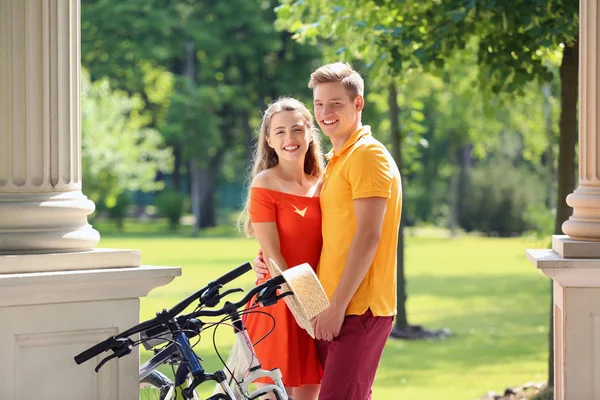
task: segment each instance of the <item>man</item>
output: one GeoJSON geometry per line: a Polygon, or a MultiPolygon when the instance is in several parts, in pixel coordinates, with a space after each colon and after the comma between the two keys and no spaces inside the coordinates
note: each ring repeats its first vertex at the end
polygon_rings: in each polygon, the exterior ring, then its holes
{"type": "MultiPolygon", "coordinates": [[[[334,63],[322,66],[311,74],[309,88],[313,89],[314,113],[318,124],[333,146],[333,150],[326,156],[329,160],[323,179],[321,194],[323,248],[317,270],[318,276],[331,302],[331,306],[313,320],[319,353],[324,370],[319,400],[371,400],[371,389],[386,340],[391,331],[396,308],[396,252],[401,212],[401,180],[399,171],[391,155],[381,143],[372,137],[370,127],[362,124],[361,117],[364,106],[364,80],[349,64],[334,63]]],[[[257,259],[254,267],[258,273],[262,263],[257,259]]]]}

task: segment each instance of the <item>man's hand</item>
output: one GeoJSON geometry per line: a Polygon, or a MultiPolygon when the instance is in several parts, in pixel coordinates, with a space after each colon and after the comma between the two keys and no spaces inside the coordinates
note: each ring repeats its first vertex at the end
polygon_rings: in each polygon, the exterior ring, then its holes
{"type": "Polygon", "coordinates": [[[311,321],[315,334],[316,339],[320,340],[331,341],[338,336],[344,320],[345,312],[337,310],[337,308],[332,305],[316,317],[311,321]]]}
{"type": "Polygon", "coordinates": [[[269,271],[265,263],[262,250],[259,249],[257,257],[254,259],[252,265],[257,278],[257,281],[269,275],[269,271]]]}

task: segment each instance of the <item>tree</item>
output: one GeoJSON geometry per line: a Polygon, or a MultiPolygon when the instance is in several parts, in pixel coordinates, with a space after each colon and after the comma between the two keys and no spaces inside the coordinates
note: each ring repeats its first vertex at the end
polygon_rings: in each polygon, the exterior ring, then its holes
{"type": "Polygon", "coordinates": [[[138,97],[129,97],[126,93],[111,90],[106,79],[91,83],[89,75],[84,69],[81,81],[81,112],[83,185],[87,196],[101,207],[113,209],[119,205],[119,199],[123,199],[123,192],[139,190],[149,191],[159,189],[160,185],[155,180],[156,172],[169,172],[171,154],[169,149],[165,149],[162,137],[153,129],[145,128],[143,119],[137,116],[142,103],[138,97]]]}
{"type": "Polygon", "coordinates": [[[570,211],[564,200],[567,194],[574,190],[575,166],[576,113],[578,68],[578,0],[517,0],[513,1],[493,0],[403,1],[387,0],[337,0],[334,4],[312,0],[299,1],[283,0],[279,9],[280,25],[294,33],[299,40],[315,41],[319,38],[331,47],[337,47],[340,55],[348,53],[346,57],[365,60],[379,76],[390,74],[396,75],[403,71],[416,68],[441,68],[452,55],[462,52],[472,39],[477,41],[477,64],[479,68],[479,87],[483,92],[520,94],[526,83],[533,80],[550,81],[552,73],[544,62],[544,55],[559,48],[563,50],[560,72],[561,92],[560,140],[558,167],[557,209],[555,231],[560,234],[562,222],[568,219],[570,211]]]}
{"type": "MultiPolygon", "coordinates": [[[[245,153],[251,143],[257,117],[267,103],[278,95],[306,91],[306,81],[318,51],[294,42],[288,33],[274,32],[273,1],[259,2],[236,0],[224,2],[161,1],[133,0],[126,2],[107,0],[100,2],[85,0],[82,9],[82,60],[93,72],[93,76],[108,76],[121,87],[134,92],[141,92],[151,113],[163,116],[152,120],[177,155],[176,164],[187,165],[191,180],[192,206],[196,219],[195,231],[216,224],[214,193],[225,160],[229,152],[245,153]],[[154,103],[152,94],[161,85],[168,90],[167,95],[157,96],[159,104],[154,103]],[[161,80],[163,70],[172,77],[170,88],[161,80]]],[[[244,169],[246,157],[239,157],[236,165],[244,169]]]]}

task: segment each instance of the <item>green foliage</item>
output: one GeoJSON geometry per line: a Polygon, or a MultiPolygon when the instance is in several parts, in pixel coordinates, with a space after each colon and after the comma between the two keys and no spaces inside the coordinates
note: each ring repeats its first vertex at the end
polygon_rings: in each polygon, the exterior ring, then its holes
{"type": "Polygon", "coordinates": [[[167,189],[157,194],[156,199],[156,205],[159,215],[166,217],[169,221],[169,226],[172,231],[176,231],[179,225],[179,222],[184,210],[184,202],[185,198],[184,195],[179,192],[172,189],[167,189]]]}
{"type": "Polygon", "coordinates": [[[245,124],[255,122],[265,103],[282,94],[307,94],[306,83],[318,50],[294,42],[289,34],[275,32],[273,25],[275,18],[273,1],[260,2],[241,0],[211,2],[130,0],[125,3],[119,0],[106,0],[102,1],[82,0],[82,63],[91,70],[93,77],[108,77],[112,84],[131,93],[140,93],[152,118],[150,125],[160,128],[169,144],[182,146],[186,160],[193,154],[204,163],[221,148],[244,145],[245,124]],[[232,129],[234,138],[227,138],[232,129]]]}
{"type": "MultiPolygon", "coordinates": [[[[468,160],[485,160],[489,153],[502,153],[519,163],[525,162],[534,166],[542,174],[545,152],[550,144],[556,145],[558,109],[557,99],[550,93],[549,100],[551,123],[551,136],[547,134],[544,118],[544,96],[539,86],[533,82],[524,88],[524,97],[520,97],[487,107],[480,91],[476,90],[477,69],[470,59],[455,59],[448,61],[441,75],[423,72],[407,71],[397,99],[400,110],[403,158],[403,177],[407,225],[424,222],[446,226],[450,224],[451,212],[449,204],[450,179],[459,172],[460,163],[456,152],[468,147],[468,160]]],[[[373,126],[374,134],[385,143],[390,143],[390,121],[388,117],[388,89],[375,83],[368,91],[363,120],[373,126]]]]}
{"type": "Polygon", "coordinates": [[[578,0],[517,0],[513,1],[491,0],[406,1],[386,0],[336,0],[330,3],[317,0],[282,0],[278,11],[278,27],[293,32],[297,40],[317,42],[328,47],[327,54],[349,60],[362,59],[380,77],[414,68],[442,68],[449,59],[462,52],[475,40],[480,85],[497,93],[520,91],[526,82],[536,79],[551,80],[553,76],[544,61],[547,52],[556,49],[562,44],[572,42],[578,32],[578,0]]]}
{"type": "MultiPolygon", "coordinates": [[[[338,59],[352,61],[367,77],[370,90],[379,91],[394,80],[399,86],[400,98],[406,93],[417,101],[398,101],[401,106],[402,152],[405,163],[404,173],[407,198],[406,205],[415,213],[408,219],[438,222],[448,218],[448,180],[459,172],[453,150],[472,144],[472,158],[483,159],[503,145],[499,139],[503,134],[524,137],[523,146],[518,149],[525,161],[541,165],[536,169],[548,181],[552,175],[558,126],[559,102],[554,94],[559,94],[557,71],[563,46],[572,44],[578,32],[578,0],[520,0],[508,2],[493,0],[404,1],[386,0],[336,0],[332,2],[279,0],[277,27],[293,33],[296,40],[320,45],[328,62],[338,59]],[[415,80],[422,83],[439,80],[429,96],[415,88],[415,80]],[[424,115],[423,130],[413,130],[414,122],[406,117],[415,113],[424,115]],[[543,82],[553,81],[552,93],[544,99],[541,88],[543,82]]],[[[383,118],[378,124],[385,131],[389,123],[383,118]]],[[[376,96],[367,95],[367,104],[376,96]]]]}
{"type": "Polygon", "coordinates": [[[487,164],[474,168],[470,172],[470,178],[468,188],[463,194],[463,208],[460,218],[461,226],[468,231],[476,230],[490,235],[509,236],[521,234],[528,229],[526,214],[529,207],[542,205],[545,199],[543,186],[538,177],[524,166],[514,167],[510,161],[503,157],[498,156],[491,159],[487,164]]]}
{"type": "Polygon", "coordinates": [[[532,400],[551,400],[555,399],[554,394],[554,388],[552,387],[548,387],[544,389],[541,392],[535,396],[530,399],[532,400]]]}
{"type": "MultiPolygon", "coordinates": [[[[187,172],[195,176],[210,176],[201,186],[198,179],[191,178],[193,201],[195,212],[211,210],[218,177],[243,182],[243,174],[230,172],[244,170],[255,127],[265,105],[279,95],[292,94],[306,100],[308,77],[319,54],[318,49],[296,43],[288,32],[276,32],[273,26],[275,0],[257,1],[235,0],[222,1],[156,0],[101,0],[82,0],[82,61],[95,78],[108,77],[112,85],[132,93],[138,93],[146,105],[140,113],[147,117],[146,125],[160,130],[166,143],[179,155],[177,174],[187,172]],[[233,162],[223,165],[230,153],[234,153],[233,162]]],[[[197,216],[201,226],[211,226],[213,211],[197,216]]]]}
{"type": "MultiPolygon", "coordinates": [[[[443,84],[441,80],[429,74],[421,75],[410,73],[405,84],[398,93],[397,102],[400,109],[399,121],[401,126],[403,142],[403,172],[407,173],[419,170],[422,166],[419,159],[421,152],[430,145],[425,137],[432,128],[434,122],[427,113],[431,111],[431,100],[436,92],[440,90],[443,84]]],[[[384,143],[390,143],[391,139],[388,98],[389,94],[389,87],[378,85],[369,86],[367,81],[366,105],[363,114],[363,122],[372,126],[374,135],[384,143]]]]}
{"type": "Polygon", "coordinates": [[[170,151],[163,148],[163,142],[159,133],[153,129],[143,128],[144,120],[138,116],[142,102],[136,97],[131,97],[122,92],[111,90],[107,80],[90,82],[88,74],[83,70],[81,82],[81,109],[83,189],[87,196],[96,203],[103,202],[109,210],[114,208],[120,195],[127,190],[133,191],[138,190],[148,191],[158,189],[161,185],[154,180],[158,171],[167,172],[170,164],[170,151]]]}
{"type": "Polygon", "coordinates": [[[524,215],[525,222],[529,229],[529,233],[540,239],[552,237],[554,228],[555,213],[548,209],[545,204],[533,204],[528,206],[524,215]]]}
{"type": "Polygon", "coordinates": [[[161,39],[166,35],[174,33],[176,27],[173,15],[173,7],[165,7],[167,2],[158,0],[146,1],[131,0],[126,2],[106,0],[100,1],[82,0],[81,9],[81,62],[90,72],[92,80],[109,79],[112,87],[124,90],[130,94],[140,94],[146,106],[141,110],[150,120],[148,124],[155,126],[164,121],[172,84],[170,74],[165,63],[175,43],[166,43],[161,39]]]}
{"type": "MultiPolygon", "coordinates": [[[[549,84],[540,86],[532,83],[525,85],[522,96],[512,100],[507,106],[510,107],[508,119],[505,123],[506,128],[522,133],[524,139],[523,158],[531,163],[542,165],[543,158],[550,151],[558,154],[559,118],[561,105],[559,96],[560,90],[560,83],[558,78],[549,84]]],[[[552,67],[553,71],[558,74],[557,67],[552,67]]]]}
{"type": "Polygon", "coordinates": [[[129,206],[131,205],[133,201],[132,196],[130,192],[122,192],[117,195],[115,203],[109,207],[104,204],[107,208],[109,218],[115,221],[117,225],[118,231],[123,231],[123,224],[127,214],[129,206]]]}

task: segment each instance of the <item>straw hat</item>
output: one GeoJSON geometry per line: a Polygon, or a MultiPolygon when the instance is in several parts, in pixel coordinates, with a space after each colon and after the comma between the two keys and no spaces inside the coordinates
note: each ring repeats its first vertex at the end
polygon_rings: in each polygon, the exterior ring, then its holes
{"type": "Polygon", "coordinates": [[[311,337],[315,338],[315,334],[311,324],[311,320],[331,305],[329,300],[319,280],[314,271],[308,263],[304,263],[286,270],[282,272],[275,262],[269,258],[269,263],[267,266],[272,277],[283,275],[286,283],[282,285],[282,292],[292,291],[295,295],[284,297],[284,300],[297,322],[299,326],[306,330],[311,337]]]}

